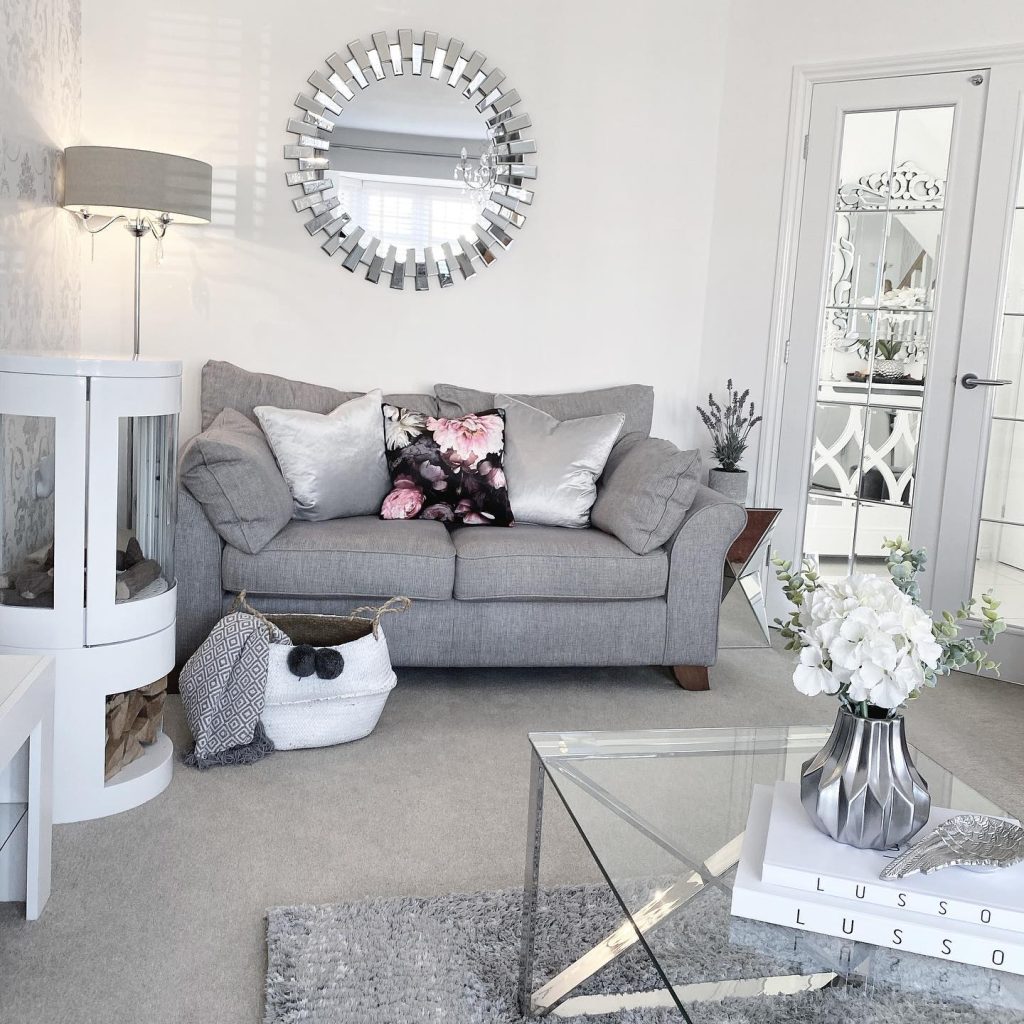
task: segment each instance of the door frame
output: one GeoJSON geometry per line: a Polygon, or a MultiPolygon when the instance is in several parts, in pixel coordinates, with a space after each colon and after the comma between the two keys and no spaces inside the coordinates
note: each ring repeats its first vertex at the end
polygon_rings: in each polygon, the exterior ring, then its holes
{"type": "Polygon", "coordinates": [[[791,330],[795,287],[797,244],[804,193],[804,141],[809,129],[813,86],[824,83],[952,72],[1024,61],[1024,46],[1011,46],[941,51],[924,54],[798,65],[793,70],[785,165],[775,269],[768,352],[762,400],[763,421],[760,434],[754,492],[756,506],[773,507],[777,501],[777,467],[785,386],[787,346],[791,330]]]}

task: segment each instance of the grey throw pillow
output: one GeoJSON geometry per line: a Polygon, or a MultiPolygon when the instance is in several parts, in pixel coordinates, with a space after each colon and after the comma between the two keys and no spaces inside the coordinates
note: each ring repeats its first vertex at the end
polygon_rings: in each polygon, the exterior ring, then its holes
{"type": "MultiPolygon", "coordinates": [[[[560,420],[567,420],[619,413],[624,415],[623,433],[638,431],[649,435],[653,418],[654,390],[651,386],[633,384],[578,392],[539,395],[517,394],[506,395],[551,415],[560,420]]],[[[435,384],[435,392],[442,417],[457,418],[468,414],[481,412],[495,407],[497,397],[495,393],[446,384],[435,384]]]]}
{"type": "Polygon", "coordinates": [[[644,554],[662,547],[680,526],[693,501],[699,481],[701,462],[699,451],[682,451],[669,441],[635,433],[626,436],[617,443],[608,460],[591,516],[593,525],[616,537],[637,554],[644,554]]]}
{"type": "Polygon", "coordinates": [[[562,421],[520,401],[498,394],[495,405],[506,413],[504,468],[512,511],[517,522],[578,528],[589,526],[591,509],[596,497],[596,484],[622,428],[624,416],[620,413],[562,421]]]}
{"type": "Polygon", "coordinates": [[[293,497],[295,518],[316,521],[365,515],[376,515],[391,486],[385,455],[381,390],[376,390],[342,404],[327,415],[300,410],[258,406],[254,411],[265,433],[293,497]]]}
{"type": "MultiPolygon", "coordinates": [[[[205,430],[224,408],[233,408],[256,424],[254,409],[258,406],[271,406],[282,409],[297,409],[326,414],[345,402],[363,395],[362,391],[342,391],[322,385],[298,381],[271,374],[250,371],[227,362],[211,360],[204,365],[201,375],[201,401],[202,425],[205,430]]],[[[385,395],[387,403],[408,408],[430,416],[438,416],[438,401],[433,395],[415,394],[385,395]]]]}
{"type": "Polygon", "coordinates": [[[215,419],[209,428],[194,438],[182,454],[180,469],[182,483],[201,505],[218,534],[230,545],[249,554],[255,554],[262,550],[291,519],[293,506],[291,494],[260,428],[234,409],[225,409],[215,419]]]}

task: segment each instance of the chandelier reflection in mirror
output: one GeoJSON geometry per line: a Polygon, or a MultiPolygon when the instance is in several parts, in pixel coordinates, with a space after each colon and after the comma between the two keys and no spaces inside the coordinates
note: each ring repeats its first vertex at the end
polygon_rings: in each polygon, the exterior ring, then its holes
{"type": "Polygon", "coordinates": [[[287,184],[301,191],[292,202],[326,255],[375,285],[383,280],[398,291],[411,279],[417,292],[428,290],[432,280],[443,288],[472,278],[511,245],[533,199],[535,141],[524,137],[532,122],[500,69],[488,67],[487,57],[456,39],[402,29],[396,37],[374,32],[369,45],[357,40],[326,58],[326,68],[308,76],[313,95],[299,94],[294,103],[300,112],[286,123],[293,140],[284,149],[284,157],[297,163],[286,175],[287,184]]]}
{"type": "Polygon", "coordinates": [[[497,181],[496,149],[492,141],[475,163],[470,161],[465,146],[461,151],[460,159],[454,170],[454,180],[462,182],[464,192],[468,191],[479,208],[484,208],[497,181]]]}

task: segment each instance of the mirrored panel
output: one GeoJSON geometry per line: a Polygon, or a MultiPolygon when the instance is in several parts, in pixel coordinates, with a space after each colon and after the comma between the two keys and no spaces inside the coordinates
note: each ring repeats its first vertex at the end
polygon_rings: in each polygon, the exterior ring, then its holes
{"type": "Polygon", "coordinates": [[[884,561],[881,544],[885,536],[909,536],[920,419],[925,401],[931,338],[932,307],[942,242],[943,206],[953,124],[953,107],[851,112],[844,117],[832,235],[832,261],[823,304],[824,318],[805,536],[807,554],[826,559],[833,568],[884,561]]]}
{"type": "Polygon", "coordinates": [[[1024,525],[982,522],[980,528],[972,594],[977,599],[989,591],[994,592],[1002,602],[999,611],[1011,626],[1024,627],[1024,525]]]}
{"type": "Polygon", "coordinates": [[[393,34],[378,32],[326,57],[324,66],[308,76],[313,95],[301,94],[294,100],[298,112],[286,124],[292,138],[283,155],[296,163],[285,179],[298,193],[292,203],[325,253],[349,272],[359,272],[371,283],[423,291],[471,279],[513,243],[533,198],[537,146],[529,136],[530,120],[502,71],[490,67],[487,57],[457,39],[403,29],[393,34]]]}
{"type": "Polygon", "coordinates": [[[815,440],[810,477],[812,491],[855,497],[858,492],[864,437],[865,408],[858,404],[817,403],[815,424],[815,440]]]}
{"type": "Polygon", "coordinates": [[[888,577],[883,546],[885,539],[908,538],[911,526],[911,509],[906,506],[861,501],[858,505],[857,515],[854,572],[888,577]]]}
{"type": "Polygon", "coordinates": [[[1009,252],[1006,294],[1004,312],[1008,314],[1024,314],[1024,209],[1015,209],[1014,214],[1014,221],[1009,252]]]}
{"type": "Polygon", "coordinates": [[[859,497],[870,501],[911,506],[921,413],[912,410],[892,408],[870,408],[866,414],[866,427],[859,485],[859,497]]]}
{"type": "Polygon", "coordinates": [[[1024,627],[1024,209],[1024,170],[1022,166],[1012,228],[1007,282],[998,351],[996,376],[1012,383],[994,390],[977,551],[972,593],[977,597],[989,590],[994,590],[1002,602],[1000,612],[1011,625],[1024,627]]]}
{"type": "Polygon", "coordinates": [[[808,498],[805,525],[804,554],[816,561],[823,576],[829,579],[843,578],[851,572],[857,513],[857,501],[813,493],[808,498]]]}
{"type": "MultiPolygon", "coordinates": [[[[891,169],[895,141],[897,110],[885,110],[850,113],[844,117],[842,150],[840,156],[839,180],[837,194],[837,205],[841,208],[866,208],[871,204],[857,202],[858,193],[891,169]]],[[[874,204],[884,209],[888,206],[884,200],[874,204]]]]}

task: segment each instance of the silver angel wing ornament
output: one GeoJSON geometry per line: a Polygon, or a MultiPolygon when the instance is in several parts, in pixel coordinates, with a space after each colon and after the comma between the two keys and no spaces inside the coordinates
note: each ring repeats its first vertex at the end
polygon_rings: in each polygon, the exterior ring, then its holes
{"type": "Polygon", "coordinates": [[[952,866],[995,869],[1010,866],[1024,860],[1024,827],[1017,823],[990,816],[977,814],[961,814],[950,818],[893,860],[879,875],[882,880],[892,880],[919,873],[926,874],[952,866]]]}

